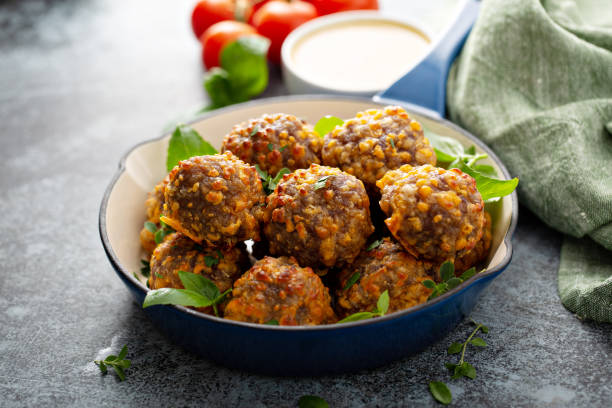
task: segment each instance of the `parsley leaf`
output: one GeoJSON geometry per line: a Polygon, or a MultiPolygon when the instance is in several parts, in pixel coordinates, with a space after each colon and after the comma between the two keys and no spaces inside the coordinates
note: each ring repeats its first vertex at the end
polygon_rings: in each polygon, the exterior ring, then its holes
{"type": "Polygon", "coordinates": [[[331,132],[336,126],[340,126],[344,124],[343,120],[334,116],[328,115],[318,120],[314,127],[314,131],[322,138],[327,134],[331,132]]]}
{"type": "Polygon", "coordinates": [[[168,147],[166,165],[168,173],[177,165],[179,161],[188,159],[195,156],[210,155],[218,153],[216,149],[201,137],[195,130],[188,126],[184,125],[178,125],[175,129],[170,139],[168,147]]]}
{"type": "Polygon", "coordinates": [[[292,173],[288,168],[281,168],[278,172],[275,177],[272,178],[268,173],[260,168],[259,165],[255,164],[256,170],[262,182],[262,185],[267,195],[271,194],[275,189],[277,185],[282,179],[285,174],[292,173]]]}
{"type": "Polygon", "coordinates": [[[121,381],[125,380],[125,375],[124,370],[129,368],[131,365],[131,361],[125,358],[127,355],[127,345],[124,345],[120,352],[117,356],[113,355],[109,355],[103,360],[94,360],[94,362],[99,368],[102,374],[107,374],[108,370],[108,366],[112,367],[119,378],[120,382],[121,381]]]}
{"type": "Polygon", "coordinates": [[[314,183],[313,190],[314,191],[325,187],[327,180],[332,176],[324,176],[317,180],[318,181],[314,183]]]}
{"type": "Polygon", "coordinates": [[[476,274],[477,273],[474,267],[467,270],[460,276],[456,278],[454,271],[454,264],[450,261],[446,261],[440,266],[439,273],[442,281],[437,284],[434,281],[427,279],[421,282],[426,288],[434,290],[427,299],[430,300],[441,295],[449,290],[453,289],[476,274]]]}

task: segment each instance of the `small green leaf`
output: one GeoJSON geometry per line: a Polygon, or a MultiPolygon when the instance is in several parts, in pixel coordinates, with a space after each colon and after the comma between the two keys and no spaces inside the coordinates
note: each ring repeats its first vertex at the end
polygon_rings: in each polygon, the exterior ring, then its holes
{"type": "Polygon", "coordinates": [[[447,281],[453,277],[454,277],[454,266],[453,262],[449,261],[445,261],[440,267],[439,272],[442,280],[446,282],[447,281]]]}
{"type": "Polygon", "coordinates": [[[461,366],[461,371],[462,375],[467,377],[471,379],[475,379],[476,375],[476,371],[475,369],[470,363],[464,362],[461,366]]]}
{"type": "Polygon", "coordinates": [[[299,408],[329,408],[329,404],[322,398],[317,396],[305,395],[299,398],[298,405],[299,408]]]}
{"type": "Polygon", "coordinates": [[[434,151],[438,162],[452,162],[455,160],[455,156],[450,155],[434,147],[434,151]]]}
{"type": "Polygon", "coordinates": [[[454,368],[452,376],[451,374],[451,379],[455,380],[460,378],[464,376],[464,371],[463,373],[462,365],[456,365],[454,368]]]}
{"type": "Polygon", "coordinates": [[[275,177],[268,182],[268,184],[267,188],[272,192],[274,191],[277,185],[282,179],[285,174],[290,174],[291,170],[287,168],[281,168],[278,172],[275,177]]]}
{"type": "Polygon", "coordinates": [[[188,159],[195,156],[218,154],[218,151],[202,138],[195,130],[188,126],[184,125],[177,126],[170,139],[168,147],[166,164],[168,173],[177,165],[179,161],[188,159]]]}
{"type": "Polygon", "coordinates": [[[211,306],[213,300],[208,298],[197,292],[184,289],[162,288],[159,289],[148,291],[143,303],[143,308],[149,307],[155,305],[168,305],[166,304],[199,307],[204,307],[211,306]]]}
{"type": "Polygon", "coordinates": [[[465,281],[469,279],[476,274],[476,269],[473,267],[463,272],[460,278],[463,281],[465,281]]]}
{"type": "Polygon", "coordinates": [[[395,144],[393,138],[388,138],[393,149],[396,149],[395,144]]]}
{"type": "Polygon", "coordinates": [[[445,363],[446,368],[451,371],[452,371],[458,366],[457,364],[449,363],[445,363]]]}
{"type": "Polygon", "coordinates": [[[338,323],[342,323],[351,322],[369,319],[375,316],[377,316],[377,314],[370,312],[359,312],[348,316],[338,322],[338,323]]]}
{"type": "Polygon", "coordinates": [[[280,146],[279,151],[282,152],[289,146],[287,145],[281,147],[280,146]]]}
{"type": "Polygon", "coordinates": [[[462,283],[462,280],[456,277],[453,277],[447,281],[448,289],[451,290],[458,286],[462,283]]]}
{"type": "MultiPolygon", "coordinates": [[[[253,128],[249,135],[251,137],[252,137],[258,134],[261,130],[258,124],[256,124],[253,128]]],[[[270,149],[271,143],[268,146],[269,150],[271,150],[273,149],[270,149]]]]}
{"type": "Polygon", "coordinates": [[[118,358],[122,360],[126,357],[128,349],[127,350],[127,345],[124,345],[120,352],[118,356],[118,358]]]}
{"type": "Polygon", "coordinates": [[[268,181],[269,177],[268,173],[260,168],[258,164],[254,164],[256,165],[254,166],[262,182],[266,182],[268,181]]]}
{"type": "Polygon", "coordinates": [[[329,176],[324,176],[317,180],[317,182],[315,182],[313,187],[313,191],[315,191],[319,189],[324,188],[326,185],[327,180],[331,177],[329,176]]]}
{"type": "Polygon", "coordinates": [[[471,146],[465,149],[464,153],[467,155],[475,155],[476,153],[476,149],[474,145],[471,146]]]}
{"type": "Polygon", "coordinates": [[[344,121],[338,117],[328,115],[318,120],[313,130],[321,137],[323,137],[327,134],[331,132],[335,127],[343,125],[344,121]]]}
{"type": "Polygon", "coordinates": [[[279,323],[276,319],[272,319],[270,320],[264,324],[268,325],[274,325],[278,326],[279,324],[279,323]]]}
{"type": "Polygon", "coordinates": [[[422,281],[422,284],[426,287],[430,289],[434,289],[436,287],[435,282],[429,279],[422,281]]]}
{"type": "Polygon", "coordinates": [[[471,167],[473,168],[473,169],[481,174],[482,174],[489,177],[495,178],[498,176],[496,171],[493,166],[489,165],[485,165],[483,164],[481,165],[477,164],[471,167]]]}
{"type": "Polygon", "coordinates": [[[96,362],[100,370],[103,374],[107,374],[107,370],[108,372],[106,365],[101,361],[96,362]]]}
{"type": "Polygon", "coordinates": [[[482,338],[478,337],[474,337],[470,342],[472,345],[479,347],[486,347],[487,345],[487,344],[482,338]]]}
{"type": "Polygon", "coordinates": [[[428,139],[436,154],[438,161],[445,162],[450,162],[464,153],[464,149],[462,144],[453,138],[438,135],[427,129],[424,129],[425,137],[428,139]]]}
{"type": "Polygon", "coordinates": [[[225,70],[219,67],[214,67],[205,74],[203,85],[211,101],[211,105],[206,107],[207,110],[211,110],[236,103],[232,91],[229,73],[225,70]]]}
{"type": "Polygon", "coordinates": [[[448,354],[456,354],[460,353],[463,347],[463,344],[457,342],[453,342],[449,347],[447,351],[448,354]]]}
{"type": "Polygon", "coordinates": [[[487,334],[489,332],[489,328],[487,326],[481,325],[480,329],[483,333],[487,334]]]}
{"type": "Polygon", "coordinates": [[[268,75],[267,52],[271,42],[266,38],[259,36],[244,36],[224,46],[220,55],[220,60],[221,66],[228,74],[227,80],[229,85],[231,101],[234,103],[246,101],[258,95],[264,91],[268,84],[268,75]]]}
{"type": "Polygon", "coordinates": [[[105,358],[104,362],[109,363],[107,362],[111,362],[117,359],[117,356],[113,355],[109,355],[105,358]]]}
{"type": "Polygon", "coordinates": [[[478,172],[463,163],[458,166],[460,170],[474,178],[477,188],[485,202],[494,198],[503,197],[512,193],[516,188],[519,182],[518,178],[514,178],[510,180],[500,180],[488,177],[478,172]]]}
{"type": "Polygon", "coordinates": [[[185,289],[198,293],[206,297],[211,300],[215,299],[219,295],[219,291],[216,285],[212,281],[205,277],[201,275],[183,271],[178,271],[179,278],[185,289]]]}
{"type": "Polygon", "coordinates": [[[389,305],[390,299],[389,295],[388,290],[385,290],[380,296],[377,302],[377,308],[380,314],[380,316],[384,316],[387,313],[389,305]]]}
{"type": "Polygon", "coordinates": [[[349,278],[346,283],[343,289],[343,291],[347,291],[351,287],[358,281],[360,277],[360,273],[358,272],[354,272],[349,278]]]}
{"type": "Polygon", "coordinates": [[[372,242],[366,249],[366,251],[370,251],[378,247],[379,246],[383,243],[383,239],[382,239],[372,242]]]}
{"type": "Polygon", "coordinates": [[[119,366],[115,366],[113,367],[116,373],[120,380],[121,381],[125,380],[125,374],[122,367],[119,366]]]}
{"type": "Polygon", "coordinates": [[[445,405],[451,404],[452,400],[452,395],[445,383],[436,381],[429,382],[429,388],[432,395],[437,401],[445,405]]]}
{"type": "Polygon", "coordinates": [[[158,229],[154,222],[146,221],[144,224],[145,229],[146,229],[149,231],[154,234],[156,233],[158,229]]]}
{"type": "Polygon", "coordinates": [[[218,264],[219,263],[219,259],[218,258],[214,256],[206,255],[204,258],[205,265],[208,267],[212,267],[218,264]]]}

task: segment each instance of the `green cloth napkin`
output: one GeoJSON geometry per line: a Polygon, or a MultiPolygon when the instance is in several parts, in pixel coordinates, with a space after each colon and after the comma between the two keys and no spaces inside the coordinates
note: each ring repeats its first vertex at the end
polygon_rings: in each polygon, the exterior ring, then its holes
{"type": "Polygon", "coordinates": [[[448,106],[451,119],[471,131],[494,149],[513,175],[520,178],[518,191],[520,200],[547,224],[565,234],[558,277],[559,292],[563,305],[579,317],[612,323],[612,5],[610,0],[583,0],[578,4],[570,0],[484,0],[478,19],[459,58],[452,67],[448,81],[448,106]]]}

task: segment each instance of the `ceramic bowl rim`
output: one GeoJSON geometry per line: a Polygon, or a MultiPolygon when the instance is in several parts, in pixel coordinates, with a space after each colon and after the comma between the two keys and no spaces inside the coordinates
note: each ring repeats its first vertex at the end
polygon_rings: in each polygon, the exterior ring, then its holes
{"type": "MultiPolygon", "coordinates": [[[[511,220],[502,242],[506,248],[506,253],[496,266],[475,275],[453,289],[434,299],[406,309],[387,314],[377,318],[344,323],[310,326],[277,326],[235,321],[202,313],[186,307],[177,305],[165,305],[161,307],[173,307],[194,317],[217,323],[226,324],[260,330],[303,331],[319,331],[347,329],[359,326],[374,325],[395,319],[399,319],[411,314],[417,314],[462,292],[479,281],[494,277],[503,271],[508,265],[512,258],[513,249],[511,240],[517,225],[518,217],[518,200],[516,190],[511,195],[511,220]]],[[[130,282],[134,286],[143,292],[143,296],[149,291],[127,271],[120,262],[109,241],[106,225],[106,215],[109,198],[117,182],[126,169],[126,160],[134,151],[143,145],[159,141],[168,136],[172,132],[165,132],[160,136],[137,143],[124,154],[119,161],[119,165],[104,193],[99,212],[99,233],[103,246],[108,258],[116,272],[122,274],[124,283],[130,282]]],[[[200,122],[221,113],[229,112],[247,107],[269,103],[288,102],[305,102],[317,100],[335,100],[371,103],[382,106],[387,104],[374,101],[370,98],[350,95],[346,96],[309,94],[311,95],[293,95],[264,98],[229,106],[205,113],[187,122],[189,124],[200,122]]],[[[421,112],[417,113],[443,125],[463,135],[487,153],[490,159],[496,163],[506,179],[510,178],[509,172],[496,154],[481,141],[465,130],[449,121],[421,112]]]]}

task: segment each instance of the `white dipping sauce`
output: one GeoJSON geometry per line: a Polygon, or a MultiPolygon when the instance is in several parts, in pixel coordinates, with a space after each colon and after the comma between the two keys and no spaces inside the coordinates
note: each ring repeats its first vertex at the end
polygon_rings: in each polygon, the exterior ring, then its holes
{"type": "Polygon", "coordinates": [[[369,20],[358,20],[324,27],[308,34],[298,41],[292,51],[292,57],[295,68],[305,79],[320,86],[349,91],[375,91],[385,89],[398,79],[418,62],[429,48],[430,42],[429,38],[414,27],[391,21],[369,20]]]}

